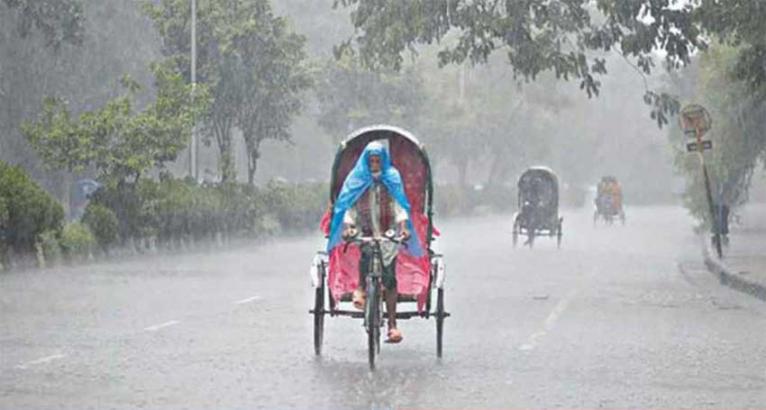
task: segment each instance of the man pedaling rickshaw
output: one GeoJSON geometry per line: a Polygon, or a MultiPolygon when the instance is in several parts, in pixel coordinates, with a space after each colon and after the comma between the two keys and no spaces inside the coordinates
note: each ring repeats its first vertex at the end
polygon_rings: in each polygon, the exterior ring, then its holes
{"type": "Polygon", "coordinates": [[[621,186],[615,177],[611,176],[604,176],[599,183],[597,189],[597,196],[595,200],[596,208],[597,208],[595,216],[601,215],[605,218],[610,218],[614,216],[620,216],[624,223],[623,199],[623,195],[621,186]]]}
{"type": "MultiPolygon", "coordinates": [[[[417,235],[411,236],[412,228],[410,213],[410,206],[399,171],[392,166],[388,150],[382,143],[376,141],[368,144],[344,182],[333,210],[333,231],[339,230],[342,225],[342,232],[331,232],[328,249],[332,249],[341,239],[348,240],[360,234],[366,237],[383,237],[388,232],[396,232],[403,240],[412,239],[408,245],[410,252],[419,252],[420,246],[417,235]]],[[[391,242],[380,242],[383,266],[382,267],[382,280],[388,316],[388,343],[400,343],[403,339],[401,331],[397,328],[396,313],[398,297],[396,271],[396,259],[401,245],[391,242]]],[[[359,285],[353,292],[352,301],[355,308],[364,309],[366,295],[364,285],[372,266],[372,250],[367,247],[362,247],[359,265],[359,285]]]]}

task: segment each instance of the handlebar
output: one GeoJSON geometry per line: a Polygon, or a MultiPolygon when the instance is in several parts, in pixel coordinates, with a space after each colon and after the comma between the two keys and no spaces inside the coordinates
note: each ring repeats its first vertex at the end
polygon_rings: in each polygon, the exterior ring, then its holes
{"type": "Polygon", "coordinates": [[[389,242],[397,244],[402,244],[406,245],[406,243],[409,237],[406,238],[402,235],[394,235],[392,231],[387,231],[385,235],[377,237],[371,236],[359,236],[358,234],[350,236],[343,239],[347,244],[356,243],[361,245],[366,244],[378,244],[382,242],[389,242]]]}
{"type": "Polygon", "coordinates": [[[400,244],[406,243],[406,239],[402,235],[393,237],[380,236],[382,237],[363,236],[351,237],[345,240],[347,242],[363,244],[368,244],[377,242],[381,242],[385,241],[393,243],[400,244]]]}

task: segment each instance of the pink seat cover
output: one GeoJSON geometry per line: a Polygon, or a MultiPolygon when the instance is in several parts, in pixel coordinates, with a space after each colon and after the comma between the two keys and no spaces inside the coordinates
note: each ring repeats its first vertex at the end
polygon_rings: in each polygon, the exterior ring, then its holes
{"type": "MultiPolygon", "coordinates": [[[[332,250],[329,256],[328,279],[328,285],[332,296],[337,304],[342,295],[349,293],[357,288],[359,280],[359,268],[360,250],[357,245],[351,244],[347,246],[339,246],[332,250]]],[[[399,252],[396,263],[397,290],[401,294],[416,296],[418,311],[423,310],[427,296],[431,265],[429,256],[416,257],[403,250],[399,252]]],[[[421,243],[425,243],[428,221],[425,215],[418,213],[413,218],[413,223],[417,235],[421,238],[421,243]]],[[[324,233],[328,235],[329,229],[330,214],[328,210],[323,217],[320,226],[324,233]]],[[[435,229],[433,234],[438,235],[435,229]]]]}

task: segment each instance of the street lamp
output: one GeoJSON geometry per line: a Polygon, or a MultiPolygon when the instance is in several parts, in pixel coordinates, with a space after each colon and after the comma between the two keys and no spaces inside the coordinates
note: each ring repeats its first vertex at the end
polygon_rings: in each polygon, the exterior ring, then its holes
{"type": "MultiPolygon", "coordinates": [[[[192,97],[193,100],[196,87],[196,59],[197,55],[196,44],[196,23],[197,17],[196,4],[196,0],[191,0],[191,71],[192,97]]],[[[198,178],[197,166],[198,152],[196,133],[196,119],[195,117],[191,135],[189,167],[189,175],[196,181],[198,178]]]]}

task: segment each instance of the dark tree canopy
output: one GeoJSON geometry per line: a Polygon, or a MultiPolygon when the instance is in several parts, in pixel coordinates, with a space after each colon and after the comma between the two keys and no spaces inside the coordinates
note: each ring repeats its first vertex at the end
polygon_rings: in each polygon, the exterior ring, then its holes
{"type": "MultiPolygon", "coordinates": [[[[689,63],[695,51],[707,48],[706,39],[714,38],[722,42],[740,47],[736,76],[759,86],[766,82],[766,35],[762,24],[766,15],[766,3],[753,0],[693,0],[686,2],[675,0],[468,0],[335,0],[335,6],[351,8],[351,20],[357,34],[339,48],[356,47],[366,65],[373,66],[401,67],[405,50],[415,51],[417,45],[439,43],[443,45],[439,54],[439,64],[470,62],[483,64],[491,53],[499,52],[505,53],[514,73],[528,80],[534,80],[542,71],[551,71],[559,78],[580,80],[580,86],[589,96],[597,95],[601,84],[597,77],[608,73],[603,52],[617,52],[632,60],[641,71],[649,75],[655,67],[657,58],[664,58],[666,68],[675,69],[689,63]]],[[[645,101],[653,107],[652,117],[661,125],[667,123],[666,114],[676,112],[679,104],[669,96],[647,90],[645,101]]]]}
{"type": "Polygon", "coordinates": [[[559,77],[580,79],[582,88],[590,94],[597,94],[600,84],[595,76],[606,73],[605,60],[589,52],[616,49],[626,55],[636,57],[641,68],[648,72],[654,65],[652,53],[657,48],[664,50],[668,64],[675,66],[688,62],[692,51],[701,45],[698,27],[692,23],[692,6],[679,6],[670,0],[599,0],[594,8],[591,0],[451,0],[416,0],[404,2],[395,0],[338,0],[335,4],[353,8],[350,19],[357,30],[354,40],[366,64],[400,67],[403,60],[402,53],[418,44],[446,43],[439,55],[441,64],[469,62],[483,64],[491,53],[498,51],[505,52],[515,73],[532,80],[541,72],[551,70],[559,77]]]}
{"type": "Polygon", "coordinates": [[[17,28],[21,37],[26,37],[34,30],[39,30],[44,35],[47,45],[57,49],[61,44],[66,43],[81,44],[84,35],[83,24],[84,17],[81,2],[77,0],[3,0],[5,6],[16,13],[17,28]]]}

